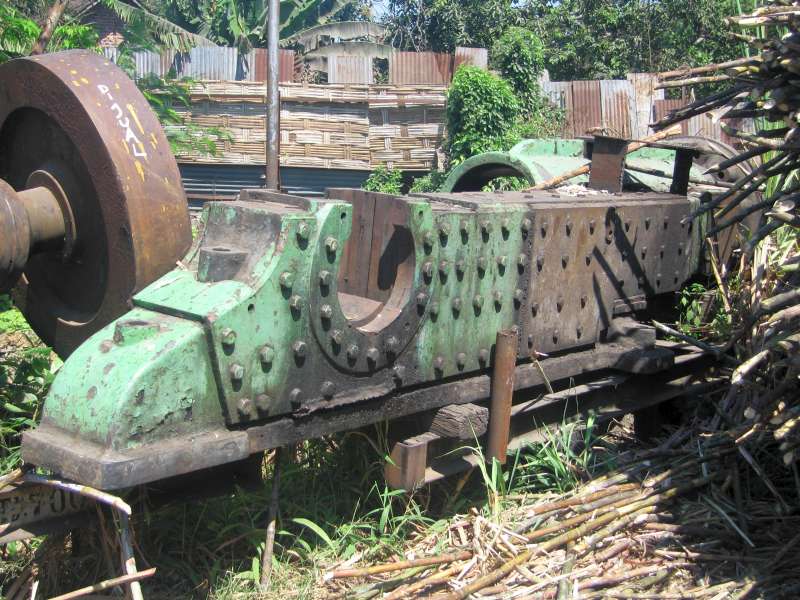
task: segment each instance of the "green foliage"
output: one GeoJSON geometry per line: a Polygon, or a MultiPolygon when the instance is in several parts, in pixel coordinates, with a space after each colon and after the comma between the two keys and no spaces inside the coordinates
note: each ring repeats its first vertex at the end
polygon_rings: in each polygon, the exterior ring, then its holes
{"type": "MultiPolygon", "coordinates": [[[[682,332],[696,337],[708,339],[725,339],[730,332],[731,324],[731,317],[724,309],[719,289],[708,290],[703,284],[695,282],[688,285],[678,294],[679,327],[682,332]]],[[[733,290],[736,286],[736,280],[728,283],[733,290]]]]}
{"type": "Polygon", "coordinates": [[[398,195],[402,193],[403,175],[401,171],[393,169],[389,169],[381,165],[376,168],[370,175],[361,187],[366,191],[379,192],[398,195]]]}
{"type": "Polygon", "coordinates": [[[544,47],[540,38],[530,30],[519,27],[510,27],[503,34],[492,46],[491,57],[493,67],[499,71],[502,77],[510,83],[520,104],[522,113],[526,117],[536,112],[539,107],[547,101],[542,96],[538,80],[544,69],[544,47]]]}
{"type": "MultiPolygon", "coordinates": [[[[35,21],[13,6],[3,3],[0,7],[0,63],[14,58],[28,55],[41,33],[41,29],[35,21]]],[[[55,29],[48,45],[48,51],[52,51],[81,48],[96,48],[98,43],[98,35],[90,25],[81,24],[71,21],[66,21],[55,29]]]]}
{"type": "Polygon", "coordinates": [[[445,143],[451,166],[459,163],[472,155],[502,148],[504,140],[514,125],[521,109],[510,83],[477,67],[463,66],[457,70],[447,94],[447,125],[448,137],[445,143]]]}
{"type": "Polygon", "coordinates": [[[442,171],[432,171],[424,176],[415,178],[410,188],[410,193],[423,193],[439,191],[447,176],[447,173],[442,171]]]}

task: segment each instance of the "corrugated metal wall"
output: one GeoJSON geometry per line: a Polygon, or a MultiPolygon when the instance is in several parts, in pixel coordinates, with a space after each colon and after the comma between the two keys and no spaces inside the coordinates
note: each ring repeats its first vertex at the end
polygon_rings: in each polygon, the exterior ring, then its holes
{"type": "Polygon", "coordinates": [[[373,61],[371,57],[363,56],[343,56],[336,55],[328,57],[328,83],[339,83],[370,84],[374,83],[374,78],[373,61]]]}
{"type": "Polygon", "coordinates": [[[394,51],[389,61],[389,83],[394,85],[417,84],[448,85],[452,78],[452,72],[453,56],[449,54],[428,52],[408,52],[394,51]]]}
{"type": "Polygon", "coordinates": [[[454,56],[453,73],[462,65],[470,65],[485,69],[488,67],[488,51],[484,48],[479,48],[457,47],[454,56]]]}

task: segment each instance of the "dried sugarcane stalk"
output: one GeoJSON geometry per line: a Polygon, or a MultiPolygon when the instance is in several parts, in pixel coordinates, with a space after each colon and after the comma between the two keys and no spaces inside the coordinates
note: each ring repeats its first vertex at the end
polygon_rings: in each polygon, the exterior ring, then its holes
{"type": "Polygon", "coordinates": [[[358,569],[345,569],[332,572],[332,578],[358,577],[362,577],[411,568],[421,566],[430,566],[465,560],[469,560],[472,556],[472,552],[465,551],[459,553],[428,557],[412,560],[401,561],[379,565],[358,569]]]}

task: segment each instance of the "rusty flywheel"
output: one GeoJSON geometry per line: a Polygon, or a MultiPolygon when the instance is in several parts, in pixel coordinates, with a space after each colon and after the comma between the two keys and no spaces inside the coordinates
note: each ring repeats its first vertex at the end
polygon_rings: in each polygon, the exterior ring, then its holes
{"type": "Polygon", "coordinates": [[[14,60],[0,66],[0,180],[0,290],[15,287],[14,298],[39,336],[64,356],[91,334],[127,310],[132,295],[172,268],[191,243],[188,209],[177,165],[160,125],[142,94],[124,72],[101,56],[87,51],[74,51],[14,60]]]}

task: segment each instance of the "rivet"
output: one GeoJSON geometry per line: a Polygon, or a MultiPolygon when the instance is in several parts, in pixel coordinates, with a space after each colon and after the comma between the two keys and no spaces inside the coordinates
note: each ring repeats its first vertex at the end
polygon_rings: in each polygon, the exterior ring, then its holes
{"type": "Polygon", "coordinates": [[[395,365],[392,370],[393,377],[398,384],[402,383],[406,375],[406,367],[402,365],[395,365]]]}
{"type": "Polygon", "coordinates": [[[305,342],[301,340],[298,340],[293,343],[293,352],[297,358],[301,358],[305,357],[307,350],[307,346],[305,342]]]}
{"type": "Polygon", "coordinates": [[[585,307],[587,303],[588,299],[586,295],[582,295],[580,299],[580,304],[581,308],[585,308],[585,307]]]}
{"type": "Polygon", "coordinates": [[[493,297],[494,303],[499,307],[503,306],[502,305],[502,294],[499,290],[495,290],[494,292],[493,290],[493,297]]]}
{"type": "Polygon", "coordinates": [[[423,242],[426,248],[432,248],[434,243],[434,238],[433,234],[429,231],[426,231],[423,235],[423,242]]]}
{"type": "Polygon", "coordinates": [[[465,270],[465,262],[462,258],[455,262],[455,267],[458,275],[463,275],[465,270]]]}
{"type": "Polygon", "coordinates": [[[596,226],[595,219],[594,221],[593,219],[589,221],[589,232],[590,234],[594,234],[596,226]]]}
{"type": "Polygon", "coordinates": [[[348,359],[352,360],[356,360],[358,356],[360,350],[358,344],[353,343],[348,346],[346,352],[348,359]]]}
{"type": "Polygon", "coordinates": [[[422,307],[427,303],[428,299],[428,295],[424,292],[419,292],[416,296],[416,301],[418,306],[422,307]]]}
{"type": "Polygon", "coordinates": [[[221,341],[223,345],[230,346],[234,346],[236,339],[236,333],[233,329],[229,328],[224,328],[221,332],[221,341]]]}
{"type": "Polygon", "coordinates": [[[645,224],[645,229],[649,229],[651,224],[651,220],[650,217],[646,217],[644,222],[645,224]]]}
{"type": "Polygon", "coordinates": [[[445,362],[444,358],[441,356],[436,356],[433,362],[433,365],[435,370],[440,372],[443,371],[444,366],[445,362]]]}
{"type": "Polygon", "coordinates": [[[292,310],[299,311],[302,306],[302,300],[301,296],[297,295],[292,295],[289,300],[289,305],[292,310]]]}
{"type": "Polygon", "coordinates": [[[585,258],[585,262],[587,266],[589,266],[591,262],[592,258],[590,254],[587,254],[585,258]]]}
{"type": "Polygon", "coordinates": [[[266,394],[260,394],[256,396],[255,401],[257,407],[262,410],[269,410],[272,400],[270,396],[266,394]]]}
{"type": "Polygon", "coordinates": [[[664,257],[665,250],[665,246],[663,245],[660,246],[659,255],[662,260],[664,257]]]}
{"type": "Polygon", "coordinates": [[[333,308],[328,304],[323,304],[320,308],[320,315],[322,319],[329,320],[333,317],[333,308]]]}
{"type": "Polygon", "coordinates": [[[521,304],[523,300],[523,295],[524,297],[523,291],[518,288],[514,290],[514,294],[513,294],[515,306],[518,308],[521,304]]]}
{"type": "Polygon", "coordinates": [[[556,302],[557,313],[562,311],[564,302],[563,300],[564,299],[559,297],[556,302]]]}
{"type": "Polygon", "coordinates": [[[301,396],[302,392],[299,388],[293,388],[290,393],[290,403],[293,409],[296,409],[300,407],[301,400],[301,396]]]}
{"type": "Polygon", "coordinates": [[[310,234],[311,229],[309,223],[303,221],[298,224],[297,229],[297,237],[302,240],[307,240],[310,234]]]}
{"type": "Polygon", "coordinates": [[[343,334],[342,330],[337,329],[333,329],[330,333],[331,341],[338,346],[340,346],[343,340],[343,334]]]}
{"type": "Polygon", "coordinates": [[[237,404],[237,408],[240,413],[244,415],[248,415],[252,409],[252,401],[248,398],[240,398],[237,404]]]}
{"type": "Polygon", "coordinates": [[[663,229],[668,229],[669,222],[669,218],[664,216],[663,229]]]}
{"type": "Polygon", "coordinates": [[[533,303],[531,306],[531,312],[533,317],[536,317],[538,313],[539,307],[538,303],[533,303]]]}
{"type": "Polygon", "coordinates": [[[331,236],[327,236],[325,240],[325,244],[326,250],[330,253],[335,253],[338,249],[338,241],[335,237],[331,236]]]}
{"type": "Polygon", "coordinates": [[[279,282],[282,288],[291,288],[294,282],[294,274],[288,271],[283,271],[279,277],[279,282]]]}
{"type": "Polygon", "coordinates": [[[387,352],[391,354],[395,354],[399,348],[400,344],[399,339],[395,336],[389,336],[385,342],[385,348],[387,352]]]}
{"type": "Polygon", "coordinates": [[[229,368],[229,372],[230,376],[233,381],[240,381],[244,378],[245,370],[243,366],[237,363],[233,363],[229,368]]]}
{"type": "Polygon", "coordinates": [[[480,294],[476,294],[473,299],[473,306],[475,309],[479,309],[482,307],[483,303],[483,298],[480,294]]]}
{"type": "Polygon", "coordinates": [[[447,221],[442,221],[439,225],[439,229],[440,237],[446,238],[450,235],[451,231],[451,224],[447,221]]]}
{"type": "Polygon", "coordinates": [[[462,307],[462,302],[461,298],[457,297],[452,300],[452,308],[454,312],[460,312],[460,311],[462,307]]]}
{"type": "Polygon", "coordinates": [[[517,263],[518,267],[524,269],[527,264],[527,256],[522,253],[518,255],[517,259],[517,263]]]}
{"type": "Polygon", "coordinates": [[[489,236],[491,234],[493,227],[491,221],[487,220],[482,220],[480,224],[482,234],[485,236],[489,236]]]}
{"type": "Polygon", "coordinates": [[[488,264],[487,258],[483,256],[479,256],[477,260],[477,266],[479,270],[479,271],[484,272],[486,271],[488,264]]]}
{"type": "Polygon", "coordinates": [[[542,271],[543,267],[544,257],[540,255],[540,256],[537,257],[536,262],[537,269],[538,271],[542,271]]]}
{"type": "Polygon", "coordinates": [[[461,219],[459,225],[460,231],[462,236],[466,238],[468,236],[469,230],[469,224],[467,220],[468,219],[461,219]]]}
{"type": "Polygon", "coordinates": [[[320,389],[322,396],[327,399],[333,397],[335,390],[335,384],[331,381],[328,380],[323,382],[320,389]]]}
{"type": "Polygon", "coordinates": [[[628,232],[630,229],[631,222],[628,220],[627,219],[624,223],[624,228],[625,232],[628,232]]]}
{"type": "Polygon", "coordinates": [[[545,238],[547,234],[548,223],[545,219],[541,224],[540,229],[540,234],[542,238],[545,238]]]}
{"type": "Polygon", "coordinates": [[[323,270],[319,272],[319,282],[321,286],[329,286],[331,281],[331,275],[330,271],[323,270]]]}
{"type": "Polygon", "coordinates": [[[433,266],[432,262],[428,261],[423,264],[423,266],[422,271],[424,276],[427,280],[431,280],[433,273],[433,266]]]}
{"type": "Polygon", "coordinates": [[[267,344],[262,347],[259,351],[259,358],[261,363],[268,365],[272,363],[274,359],[275,352],[272,346],[267,344]]]}
{"type": "Polygon", "coordinates": [[[507,264],[507,258],[505,255],[501,255],[495,258],[498,265],[502,268],[505,268],[507,264]]]}
{"type": "Polygon", "coordinates": [[[380,353],[378,349],[374,347],[370,347],[366,353],[367,360],[374,365],[379,361],[380,353]]]}
{"type": "Polygon", "coordinates": [[[431,315],[434,317],[438,316],[439,310],[439,302],[435,301],[431,303],[429,309],[431,315]]]}
{"type": "Polygon", "coordinates": [[[555,330],[552,335],[552,338],[553,344],[558,344],[559,334],[558,330],[555,330]]]}
{"type": "Polygon", "coordinates": [[[572,226],[571,222],[567,222],[565,225],[565,232],[567,236],[571,236],[572,226]]]}
{"type": "Polygon", "coordinates": [[[562,255],[561,260],[562,268],[565,269],[566,269],[568,265],[569,257],[568,255],[562,255]]]}
{"type": "Polygon", "coordinates": [[[577,339],[580,339],[582,336],[582,329],[581,327],[577,327],[576,330],[576,335],[577,339]]]}
{"type": "Polygon", "coordinates": [[[501,222],[501,231],[503,235],[504,236],[508,236],[510,232],[510,220],[507,218],[503,218],[501,222]]]}
{"type": "Polygon", "coordinates": [[[467,355],[463,352],[461,352],[457,354],[456,359],[456,363],[459,368],[463,369],[466,364],[467,355]]]}
{"type": "Polygon", "coordinates": [[[449,270],[449,265],[448,261],[444,260],[443,260],[439,262],[438,270],[439,269],[440,276],[444,277],[446,276],[449,270]]]}
{"type": "Polygon", "coordinates": [[[641,258],[644,260],[647,254],[647,247],[645,246],[644,245],[641,249],[641,258]]]}
{"type": "Polygon", "coordinates": [[[478,357],[479,363],[485,365],[488,363],[490,356],[489,350],[484,348],[483,348],[479,350],[478,357]]]}
{"type": "Polygon", "coordinates": [[[683,253],[683,249],[682,244],[679,244],[677,252],[678,256],[681,256],[683,253]]]}
{"type": "Polygon", "coordinates": [[[532,223],[531,219],[527,218],[523,218],[521,222],[521,230],[526,234],[529,232],[532,226],[532,223]]]}

